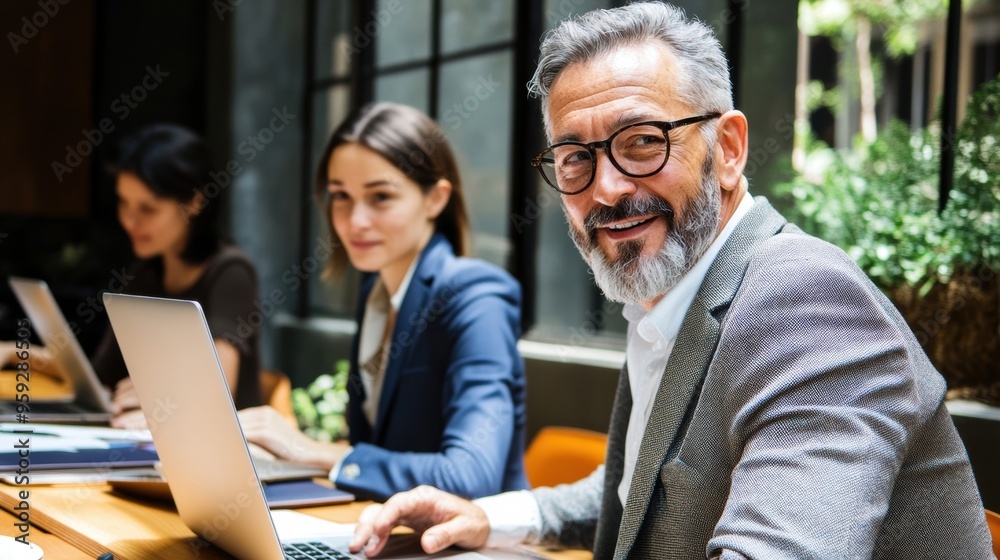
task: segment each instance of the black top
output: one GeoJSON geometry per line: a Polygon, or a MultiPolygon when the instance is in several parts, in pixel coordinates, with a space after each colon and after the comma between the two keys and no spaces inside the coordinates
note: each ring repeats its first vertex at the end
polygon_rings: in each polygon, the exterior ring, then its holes
{"type": "MultiPolygon", "coordinates": [[[[158,258],[139,261],[133,264],[126,278],[127,284],[121,291],[127,294],[199,301],[203,309],[213,338],[227,341],[237,349],[240,356],[238,381],[234,401],[238,409],[262,404],[259,377],[259,330],[264,318],[254,304],[257,294],[257,279],[254,266],[246,255],[234,246],[223,246],[218,252],[209,258],[204,272],[192,286],[181,292],[168,294],[164,287],[162,260],[158,258]]],[[[116,383],[129,375],[112,329],[108,327],[93,358],[94,368],[103,383],[113,388],[116,383]]]]}

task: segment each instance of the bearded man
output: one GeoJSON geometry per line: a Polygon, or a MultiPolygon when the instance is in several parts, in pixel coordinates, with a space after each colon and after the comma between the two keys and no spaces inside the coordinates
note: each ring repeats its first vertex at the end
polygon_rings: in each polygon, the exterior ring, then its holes
{"type": "Polygon", "coordinates": [[[894,307],[844,252],[789,225],[762,197],[751,198],[743,172],[747,159],[748,125],[744,114],[733,109],[728,64],[711,29],[664,3],[647,3],[593,12],[562,24],[543,41],[539,66],[530,88],[541,97],[549,146],[532,161],[549,185],[559,191],[572,237],[606,297],[626,304],[624,314],[629,322],[626,355],[611,420],[606,465],[576,484],[511,493],[469,502],[423,486],[364,512],[351,548],[377,555],[394,525],[404,524],[424,531],[421,543],[429,553],[453,544],[469,548],[523,542],[593,549],[595,558],[831,559],[862,558],[993,558],[982,505],[964,447],[943,404],[945,384],[894,307]]]}

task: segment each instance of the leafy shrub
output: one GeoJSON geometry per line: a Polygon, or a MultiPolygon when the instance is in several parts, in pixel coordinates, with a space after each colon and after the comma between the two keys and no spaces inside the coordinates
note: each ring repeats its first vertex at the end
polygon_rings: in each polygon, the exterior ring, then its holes
{"type": "Polygon", "coordinates": [[[797,202],[788,215],[804,229],[843,248],[884,291],[905,285],[917,288],[922,297],[937,283],[946,284],[958,273],[985,269],[1000,270],[1000,77],[984,85],[969,101],[966,115],[955,137],[955,179],[946,210],[937,213],[941,134],[938,125],[913,133],[904,123],[892,122],[875,141],[843,154],[819,142],[811,142],[805,168],[809,170],[777,188],[778,193],[790,195],[797,202]]]}
{"type": "Polygon", "coordinates": [[[966,116],[954,137],[955,175],[946,210],[938,212],[941,132],[936,124],[915,133],[902,123],[892,123],[873,142],[842,153],[814,141],[807,152],[806,171],[776,190],[797,201],[787,215],[804,229],[843,248],[887,295],[892,299],[937,369],[945,376],[950,388],[949,397],[973,398],[1000,407],[1000,377],[996,365],[1000,361],[1000,283],[1000,141],[1000,77],[983,86],[968,102],[966,116]]]}
{"type": "Polygon", "coordinates": [[[347,437],[348,433],[346,414],[348,397],[347,382],[350,364],[348,360],[338,360],[334,366],[334,374],[321,374],[306,388],[295,388],[292,392],[293,409],[303,432],[315,439],[322,441],[333,441],[347,437]]]}

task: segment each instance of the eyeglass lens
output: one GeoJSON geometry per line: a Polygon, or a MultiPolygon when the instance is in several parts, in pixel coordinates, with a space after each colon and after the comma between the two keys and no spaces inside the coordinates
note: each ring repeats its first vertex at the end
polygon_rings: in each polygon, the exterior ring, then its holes
{"type": "MultiPolygon", "coordinates": [[[[623,129],[611,139],[610,157],[619,169],[630,175],[639,176],[654,173],[664,164],[669,152],[669,140],[660,128],[650,125],[640,125],[623,129]]],[[[593,160],[596,151],[586,145],[573,143],[556,146],[543,158],[541,168],[546,180],[563,191],[573,191],[582,189],[590,182],[596,166],[593,160]]]]}

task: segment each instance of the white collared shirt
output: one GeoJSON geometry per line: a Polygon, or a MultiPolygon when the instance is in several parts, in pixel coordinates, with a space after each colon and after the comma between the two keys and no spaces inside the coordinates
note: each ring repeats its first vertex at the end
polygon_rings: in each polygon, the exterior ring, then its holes
{"type": "MultiPolygon", "coordinates": [[[[367,300],[360,333],[358,363],[363,365],[380,349],[389,316],[389,305],[394,313],[398,312],[406,293],[419,259],[419,257],[412,262],[396,292],[390,297],[381,276],[376,280],[367,300]]],[[[375,426],[379,401],[384,378],[384,372],[388,362],[384,361],[382,370],[375,375],[363,368],[359,368],[360,377],[365,394],[365,400],[362,409],[371,427],[375,426]]]]}
{"type": "MultiPolygon", "coordinates": [[[[626,357],[633,403],[626,434],[623,478],[618,488],[618,495],[623,507],[626,503],[632,477],[645,428],[652,414],[652,406],[684,317],[715,258],[738,224],[755,203],[748,191],[743,196],[732,217],[700,259],[660,301],[647,313],[641,305],[635,304],[626,305],[622,312],[628,323],[626,357]]],[[[474,501],[485,511],[490,524],[490,533],[486,545],[491,547],[512,546],[536,537],[541,533],[541,516],[536,499],[529,491],[514,491],[474,501]]]]}
{"type": "Polygon", "coordinates": [[[632,399],[632,406],[626,434],[623,476],[618,488],[618,494],[623,507],[626,502],[645,428],[651,415],[654,401],[683,320],[716,257],[738,223],[753,206],[753,198],[746,192],[735,212],[723,229],[698,261],[658,303],[647,313],[641,305],[631,304],[624,306],[622,314],[628,322],[626,360],[632,399]]]}
{"type": "MultiPolygon", "coordinates": [[[[373,353],[379,349],[388,318],[389,305],[397,315],[404,299],[416,268],[420,260],[419,256],[412,262],[395,294],[389,297],[384,283],[380,277],[376,280],[367,300],[359,336],[358,364],[365,363],[373,353]]],[[[359,374],[365,394],[365,400],[362,404],[362,410],[370,425],[374,428],[377,417],[378,406],[388,361],[384,361],[381,373],[374,375],[359,366],[359,374]]],[[[340,473],[341,467],[354,448],[349,446],[338,459],[329,474],[329,479],[335,483],[340,473]]]]}

